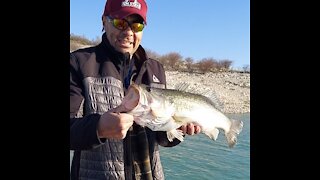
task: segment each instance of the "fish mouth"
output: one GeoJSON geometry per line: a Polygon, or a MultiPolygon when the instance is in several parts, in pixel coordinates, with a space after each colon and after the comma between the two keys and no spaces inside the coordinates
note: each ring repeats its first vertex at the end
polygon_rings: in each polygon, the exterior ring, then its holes
{"type": "Polygon", "coordinates": [[[137,107],[139,103],[140,98],[140,94],[139,91],[138,86],[134,85],[131,85],[128,90],[127,94],[124,98],[122,102],[122,103],[124,106],[126,110],[130,111],[137,107]]]}

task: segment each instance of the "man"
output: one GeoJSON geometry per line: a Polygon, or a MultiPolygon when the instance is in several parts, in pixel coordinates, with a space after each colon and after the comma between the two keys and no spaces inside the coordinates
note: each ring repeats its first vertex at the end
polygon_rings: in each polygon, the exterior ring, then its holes
{"type": "MultiPolygon", "coordinates": [[[[164,179],[163,169],[161,164],[158,145],[169,147],[177,145],[181,142],[175,138],[173,142],[168,141],[165,132],[155,131],[139,126],[133,122],[133,116],[126,113],[115,113],[122,112],[120,104],[130,83],[143,84],[155,87],[166,88],[166,79],[163,67],[158,61],[149,58],[140,44],[146,23],[147,5],[144,0],[107,0],[102,18],[104,34],[102,36],[102,42],[97,46],[78,50],[70,54],[70,149],[74,151],[71,170],[71,179],[164,179]]],[[[200,127],[189,124],[180,128],[185,134],[193,135],[201,131],[200,127]]]]}

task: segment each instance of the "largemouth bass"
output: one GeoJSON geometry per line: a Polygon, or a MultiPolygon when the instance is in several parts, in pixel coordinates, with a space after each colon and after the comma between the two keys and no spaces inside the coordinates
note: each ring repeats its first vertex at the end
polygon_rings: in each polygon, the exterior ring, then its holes
{"type": "Polygon", "coordinates": [[[237,141],[237,135],[242,131],[243,123],[242,121],[229,119],[229,118],[216,108],[216,104],[209,98],[203,95],[183,91],[174,89],[165,89],[155,88],[133,84],[129,86],[128,91],[122,102],[122,104],[130,115],[132,114],[136,123],[144,127],[145,126],[154,131],[166,131],[169,141],[173,141],[174,137],[182,141],[184,137],[182,131],[178,129],[181,125],[185,125],[188,123],[193,123],[201,127],[201,132],[207,135],[210,139],[215,140],[217,139],[219,133],[219,129],[223,129],[229,147],[233,147],[237,141]]]}

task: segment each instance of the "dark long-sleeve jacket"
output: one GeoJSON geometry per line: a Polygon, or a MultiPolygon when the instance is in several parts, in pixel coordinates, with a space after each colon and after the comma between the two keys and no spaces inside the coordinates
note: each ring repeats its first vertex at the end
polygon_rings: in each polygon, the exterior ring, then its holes
{"type": "MultiPolygon", "coordinates": [[[[132,174],[131,160],[130,143],[124,140],[100,139],[97,136],[97,124],[101,115],[108,110],[117,106],[120,104],[125,94],[125,89],[132,79],[137,84],[143,84],[165,88],[166,81],[165,74],[163,67],[158,61],[148,58],[144,49],[140,46],[130,61],[129,54],[123,54],[115,51],[109,43],[105,34],[103,34],[101,43],[97,46],[81,49],[70,53],[70,149],[74,151],[71,170],[71,179],[133,179],[132,174]]],[[[161,164],[158,145],[165,146],[176,146],[181,141],[175,140],[170,143],[166,137],[165,132],[154,132],[145,127],[149,146],[149,151],[153,179],[164,179],[163,170],[161,164]]]]}

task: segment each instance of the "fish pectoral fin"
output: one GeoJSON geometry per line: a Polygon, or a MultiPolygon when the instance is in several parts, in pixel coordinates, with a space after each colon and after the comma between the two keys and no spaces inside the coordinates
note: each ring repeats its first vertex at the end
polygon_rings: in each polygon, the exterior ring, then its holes
{"type": "Polygon", "coordinates": [[[203,131],[207,136],[209,136],[210,139],[216,140],[218,136],[219,132],[220,131],[216,128],[212,129],[203,131]]]}
{"type": "Polygon", "coordinates": [[[167,137],[170,142],[172,142],[174,138],[176,138],[182,142],[184,139],[183,135],[183,131],[178,129],[173,129],[169,131],[167,131],[167,137]]]}

